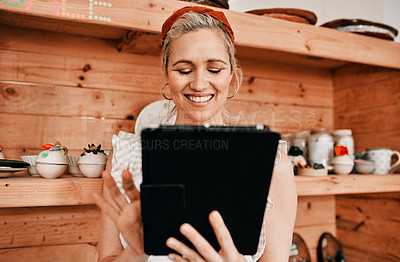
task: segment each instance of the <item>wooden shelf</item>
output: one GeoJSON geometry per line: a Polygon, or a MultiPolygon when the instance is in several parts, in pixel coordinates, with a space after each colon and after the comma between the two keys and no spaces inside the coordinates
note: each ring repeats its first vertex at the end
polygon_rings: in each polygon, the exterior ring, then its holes
{"type": "Polygon", "coordinates": [[[371,175],[330,175],[322,177],[315,177],[295,176],[298,196],[332,195],[347,194],[377,193],[392,192],[400,192],[400,174],[382,175],[371,175]]]}
{"type": "Polygon", "coordinates": [[[16,177],[0,179],[0,207],[12,207],[53,206],[76,205],[94,204],[93,193],[102,193],[103,184],[102,179],[95,179],[72,177],[69,175],[63,175],[65,176],[57,179],[47,179],[36,177],[16,177]]]}
{"type": "MultiPolygon", "coordinates": [[[[0,207],[56,206],[94,204],[92,193],[101,193],[103,184],[101,179],[77,178],[66,175],[58,179],[46,179],[34,177],[16,177],[0,179],[0,207]]],[[[392,192],[400,192],[400,175],[349,175],[343,176],[331,175],[323,177],[305,177],[295,176],[298,196],[332,195],[345,194],[375,193],[392,192]]]]}
{"type": "MultiPolygon", "coordinates": [[[[238,56],[282,62],[321,67],[334,68],[347,63],[358,63],[400,69],[400,44],[395,42],[303,24],[291,22],[250,14],[224,10],[235,31],[238,56]]],[[[163,21],[175,10],[190,3],[173,0],[138,0],[134,1],[120,0],[113,0],[111,6],[90,6],[88,0],[70,0],[63,5],[58,2],[34,2],[31,7],[26,2],[17,7],[4,4],[0,4],[0,23],[18,26],[76,34],[113,39],[124,39],[131,31],[146,32],[152,34],[159,34],[163,21]],[[89,7],[93,8],[93,18],[89,19],[89,7]]],[[[134,39],[133,45],[137,47],[141,37],[134,39]]],[[[124,47],[118,46],[123,50],[135,50],[135,48],[124,47]]],[[[149,36],[145,34],[145,42],[149,36]]],[[[158,53],[153,50],[151,54],[158,53]]]]}

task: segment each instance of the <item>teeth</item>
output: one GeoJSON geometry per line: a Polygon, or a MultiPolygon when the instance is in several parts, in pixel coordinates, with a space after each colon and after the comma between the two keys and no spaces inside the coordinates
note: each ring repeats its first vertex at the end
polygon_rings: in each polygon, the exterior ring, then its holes
{"type": "Polygon", "coordinates": [[[211,98],[214,96],[212,95],[200,97],[194,96],[188,96],[190,95],[186,96],[193,102],[205,102],[211,100],[211,98]]]}

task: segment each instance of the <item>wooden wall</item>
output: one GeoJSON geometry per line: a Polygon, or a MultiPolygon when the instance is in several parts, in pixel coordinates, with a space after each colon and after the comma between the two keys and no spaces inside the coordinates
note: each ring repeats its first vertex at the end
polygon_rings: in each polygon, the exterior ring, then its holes
{"type": "Polygon", "coordinates": [[[297,213],[294,232],[298,233],[304,240],[308,248],[312,262],[317,262],[317,248],[319,239],[324,232],[328,232],[335,236],[336,236],[336,212],[335,195],[329,196],[320,196],[314,197],[305,196],[299,197],[298,204],[297,213]]]}
{"type": "Polygon", "coordinates": [[[352,262],[362,262],[366,261],[373,262],[395,262],[400,261],[399,242],[400,244],[400,193],[386,193],[384,194],[370,194],[360,195],[338,196],[336,200],[337,218],[337,231],[338,237],[343,244],[346,260],[352,262]]]}
{"type": "MultiPolygon", "coordinates": [[[[353,130],[356,151],[363,151],[367,148],[374,147],[388,147],[394,150],[400,150],[400,70],[388,69],[363,65],[351,65],[336,69],[333,73],[334,93],[334,128],[349,128],[353,130]]],[[[399,261],[400,257],[398,248],[400,240],[400,207],[400,194],[368,194],[370,195],[340,196],[336,198],[337,223],[338,237],[343,244],[347,261],[399,261]]]]}
{"type": "MultiPolygon", "coordinates": [[[[135,120],[142,108],[151,102],[162,98],[160,91],[165,82],[159,57],[116,52],[117,39],[102,39],[0,25],[0,91],[0,144],[7,159],[18,159],[22,155],[38,154],[42,144],[59,141],[70,149],[70,154],[77,156],[88,143],[102,144],[103,149],[111,150],[111,137],[121,130],[133,132],[135,120]]],[[[235,98],[226,105],[232,116],[240,117],[239,124],[268,124],[272,130],[286,133],[323,127],[333,128],[333,91],[330,70],[239,58],[239,62],[244,72],[244,84],[235,98]]],[[[94,261],[97,255],[96,248],[99,211],[95,206],[78,206],[74,207],[0,208],[1,229],[0,246],[0,261],[26,261],[28,253],[30,261],[54,261],[55,257],[60,261],[62,251],[64,261],[94,261]]],[[[317,240],[323,228],[334,233],[334,208],[330,210],[325,222],[326,213],[320,212],[320,208],[329,200],[322,198],[321,200],[301,199],[296,230],[307,238],[309,246],[314,254],[317,240]],[[317,220],[312,218],[311,213],[319,213],[317,220]]]]}
{"type": "Polygon", "coordinates": [[[394,150],[400,150],[400,112],[400,70],[375,67],[364,65],[350,65],[336,69],[333,73],[334,95],[334,125],[336,129],[345,128],[352,129],[355,142],[355,147],[356,151],[361,151],[371,147],[388,147],[394,150]]]}
{"type": "Polygon", "coordinates": [[[69,261],[97,261],[97,245],[99,234],[100,213],[97,207],[93,205],[83,205],[85,206],[18,208],[0,208],[0,261],[8,261],[19,262],[30,261],[34,262],[69,261]]]}
{"type": "MultiPolygon", "coordinates": [[[[165,82],[160,63],[160,58],[155,56],[143,56],[126,53],[119,53],[116,49],[117,43],[115,39],[103,39],[79,36],[0,25],[1,38],[0,43],[0,86],[1,90],[0,105],[0,131],[2,135],[0,141],[7,158],[18,159],[20,155],[37,154],[42,144],[54,142],[58,140],[69,148],[73,154],[79,154],[88,143],[102,144],[105,150],[111,150],[111,136],[121,130],[133,132],[136,117],[142,108],[151,102],[162,98],[160,91],[165,82]]],[[[240,59],[240,63],[244,71],[244,82],[238,96],[226,105],[232,115],[240,116],[240,124],[267,124],[274,130],[281,132],[292,132],[321,127],[331,128],[333,124],[332,84],[330,71],[326,69],[271,63],[263,61],[240,59]]]]}

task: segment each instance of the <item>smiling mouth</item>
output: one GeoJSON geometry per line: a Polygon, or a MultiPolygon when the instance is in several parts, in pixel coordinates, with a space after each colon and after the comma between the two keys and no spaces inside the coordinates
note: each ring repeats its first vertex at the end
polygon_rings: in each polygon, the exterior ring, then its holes
{"type": "Polygon", "coordinates": [[[210,101],[215,95],[213,93],[212,95],[204,96],[196,96],[188,95],[184,95],[186,98],[192,102],[197,103],[202,103],[210,101]]]}

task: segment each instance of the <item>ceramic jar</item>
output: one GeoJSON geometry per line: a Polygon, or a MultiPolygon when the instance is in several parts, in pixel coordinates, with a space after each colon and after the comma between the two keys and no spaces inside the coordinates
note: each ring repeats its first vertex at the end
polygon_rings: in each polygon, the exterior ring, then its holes
{"type": "Polygon", "coordinates": [[[354,166],[354,162],[352,157],[350,155],[346,154],[347,155],[338,156],[334,157],[331,162],[332,167],[333,165],[333,172],[339,175],[345,175],[349,174],[352,170],[354,166]]]}
{"type": "MultiPolygon", "coordinates": [[[[303,151],[303,155],[307,160],[308,156],[308,139],[310,135],[310,132],[308,131],[302,131],[294,134],[292,140],[292,146],[293,146],[297,147],[303,151]]],[[[288,148],[290,148],[289,146],[288,148]]]]}
{"type": "Polygon", "coordinates": [[[326,169],[330,164],[330,162],[333,157],[333,149],[334,143],[333,138],[330,134],[326,129],[318,129],[312,131],[310,136],[308,140],[309,159],[309,163],[311,166],[315,164],[322,164],[326,169]]]}
{"type": "Polygon", "coordinates": [[[334,130],[332,133],[334,141],[334,147],[339,146],[343,146],[347,147],[348,151],[348,153],[354,160],[354,140],[352,136],[352,130],[348,129],[341,129],[339,130],[334,130]]]}

